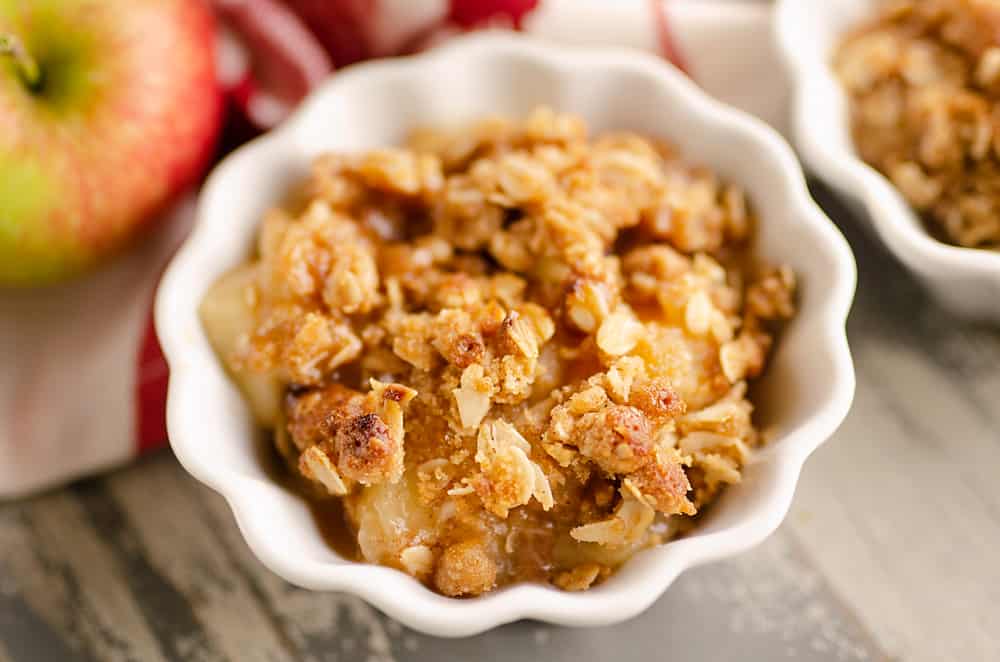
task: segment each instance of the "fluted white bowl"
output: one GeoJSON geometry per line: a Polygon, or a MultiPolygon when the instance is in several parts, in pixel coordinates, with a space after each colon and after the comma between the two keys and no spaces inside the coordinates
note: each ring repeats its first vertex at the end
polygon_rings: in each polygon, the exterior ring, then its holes
{"type": "Polygon", "coordinates": [[[196,228],[165,273],[156,302],[156,326],[171,372],[167,413],[170,441],[176,455],[191,474],[226,497],[251,549],[267,567],[294,584],[313,589],[345,591],[361,597],[411,628],[442,636],[470,635],[523,617],[576,626],[611,624],[629,618],[649,606],[684,568],[732,555],[760,542],[778,526],[788,509],[803,462],[841,424],[852,399],[855,377],[843,328],[855,286],[855,265],[847,243],[808,196],[801,171],[788,145],[764,123],[713,101],[681,74],[654,56],[621,50],[580,50],[546,45],[515,36],[481,35],[458,40],[428,54],[359,65],[339,73],[306,101],[298,112],[277,130],[237,150],[215,169],[202,192],[196,228]],[[518,584],[475,599],[446,599],[395,569],[346,561],[325,544],[304,503],[270,479],[255,450],[260,440],[247,407],[210,347],[197,315],[200,300],[213,281],[248,257],[261,216],[306,170],[312,156],[327,150],[358,150],[398,143],[414,125],[446,124],[491,113],[524,114],[539,103],[582,115],[594,129],[630,129],[671,140],[691,159],[746,187],[762,221],[755,241],[762,257],[791,264],[801,280],[800,312],[782,336],[767,374],[757,386],[763,420],[773,427],[775,438],[746,466],[744,482],[728,490],[693,534],[637,555],[604,584],[582,593],[566,593],[543,585],[518,584]]]}
{"type": "Polygon", "coordinates": [[[780,52],[793,81],[792,130],[793,140],[807,167],[850,201],[863,218],[867,218],[890,251],[926,284],[940,302],[956,314],[969,318],[1000,322],[1000,251],[959,247],[942,242],[930,235],[922,221],[888,179],[861,160],[854,146],[850,130],[848,98],[830,66],[834,49],[847,33],[877,13],[881,0],[825,0],[821,2],[805,2],[801,0],[779,0],[775,6],[774,29],[780,52]]]}

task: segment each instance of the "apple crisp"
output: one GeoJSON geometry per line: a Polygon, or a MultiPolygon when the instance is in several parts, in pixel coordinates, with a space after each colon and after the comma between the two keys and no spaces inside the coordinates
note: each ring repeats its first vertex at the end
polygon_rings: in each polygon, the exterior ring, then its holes
{"type": "Polygon", "coordinates": [[[568,590],[584,590],[607,576],[637,551],[675,536],[729,484],[737,483],[750,450],[760,443],[746,387],[765,367],[776,327],[794,315],[795,278],[789,268],[758,265],[746,254],[755,216],[742,190],[688,164],[668,145],[622,131],[590,138],[582,119],[540,107],[521,121],[493,117],[452,130],[417,130],[404,147],[321,156],[291,200],[264,217],[256,257],[212,286],[201,308],[207,333],[279,451],[315,499],[340,499],[361,560],[399,568],[447,596],[470,596],[518,581],[545,581],[568,590]]]}
{"type": "Polygon", "coordinates": [[[965,247],[1000,249],[1000,4],[995,0],[906,0],[887,3],[876,19],[849,36],[835,53],[834,68],[849,95],[853,138],[861,158],[886,175],[905,198],[925,218],[931,231],[946,241],[965,247]]]}

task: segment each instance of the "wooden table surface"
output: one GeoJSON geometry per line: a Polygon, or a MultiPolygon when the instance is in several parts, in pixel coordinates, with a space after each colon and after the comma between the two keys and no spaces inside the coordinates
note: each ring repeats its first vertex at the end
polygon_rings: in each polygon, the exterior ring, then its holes
{"type": "Polygon", "coordinates": [[[652,660],[1000,660],[1000,333],[950,318],[825,191],[813,190],[855,247],[861,282],[848,329],[859,378],[854,408],[838,434],[809,460],[788,519],[772,539],[745,555],[688,572],[644,615],[620,626],[577,631],[524,621],[468,640],[440,640],[411,632],[354,598],[299,590],[269,573],[250,555],[223,500],[188,477],[167,451],[111,475],[0,508],[0,662],[100,660],[363,660],[564,660],[613,659],[619,662],[652,660]]]}

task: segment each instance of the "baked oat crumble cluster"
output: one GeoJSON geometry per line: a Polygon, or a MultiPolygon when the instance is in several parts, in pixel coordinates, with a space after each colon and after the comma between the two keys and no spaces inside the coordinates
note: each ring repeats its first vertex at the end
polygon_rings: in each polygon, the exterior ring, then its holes
{"type": "Polygon", "coordinates": [[[322,156],[292,201],[263,219],[257,258],[216,283],[201,308],[207,331],[287,462],[310,484],[316,498],[341,498],[361,559],[400,568],[448,596],[476,595],[519,580],[547,581],[567,590],[587,589],[641,549],[675,535],[728,484],[737,483],[749,451],[758,443],[746,381],[762,373],[771,347],[774,325],[794,315],[794,276],[789,269],[752,266],[745,249],[755,221],[742,191],[683,161],[667,146],[622,131],[590,139],[581,119],[540,108],[521,121],[493,117],[460,129],[416,131],[405,148],[322,156]]]}
{"type": "Polygon", "coordinates": [[[853,139],[862,158],[887,176],[915,209],[922,213],[933,231],[945,240],[966,247],[1000,249],[1000,3],[995,0],[906,0],[887,3],[876,19],[847,38],[835,53],[834,68],[850,96],[853,139]]]}

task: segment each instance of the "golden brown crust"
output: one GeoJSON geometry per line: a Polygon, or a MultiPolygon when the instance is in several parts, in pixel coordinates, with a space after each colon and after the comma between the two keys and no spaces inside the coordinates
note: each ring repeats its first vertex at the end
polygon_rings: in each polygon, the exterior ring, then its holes
{"type": "Polygon", "coordinates": [[[646,463],[635,472],[630,478],[641,494],[649,499],[651,505],[655,510],[666,513],[680,513],[690,515],[695,514],[695,508],[686,497],[691,487],[682,463],[676,456],[666,451],[660,451],[654,460],[646,463]]]}
{"type": "Polygon", "coordinates": [[[419,133],[407,148],[320,157],[297,205],[269,214],[260,233],[252,327],[239,351],[238,370],[264,372],[286,384],[285,427],[298,471],[325,492],[342,498],[363,559],[401,568],[447,595],[475,595],[515,581],[541,580],[579,591],[600,580],[639,549],[662,540],[654,520],[690,516],[739,478],[748,449],[759,443],[743,381],[762,372],[776,323],[793,314],[795,280],[788,269],[752,269],[743,252],[755,218],[741,191],[702,168],[691,167],[664,145],[621,131],[589,140],[580,119],[541,108],[522,121],[493,118],[453,131],[419,133]]]}
{"type": "MultiPolygon", "coordinates": [[[[286,404],[287,428],[294,444],[301,450],[316,446],[324,453],[339,473],[340,478],[365,484],[371,484],[387,480],[397,480],[401,471],[403,450],[402,440],[393,435],[385,421],[372,411],[370,401],[362,394],[337,384],[331,385],[288,397],[286,404]]],[[[388,399],[398,402],[405,397],[401,389],[385,389],[388,399]]]]}
{"type": "Polygon", "coordinates": [[[322,388],[297,393],[291,392],[286,396],[285,411],[287,422],[287,429],[293,442],[300,450],[333,439],[335,428],[341,420],[358,415],[362,411],[364,397],[361,393],[335,383],[322,388]]]}
{"type": "Polygon", "coordinates": [[[668,380],[660,378],[648,380],[630,390],[629,402],[645,414],[648,418],[658,421],[675,418],[686,413],[686,403],[670,385],[668,380]]]}
{"type": "Polygon", "coordinates": [[[601,469],[610,474],[626,474],[637,470],[645,463],[652,450],[653,439],[650,422],[641,411],[633,407],[621,405],[613,405],[600,412],[584,414],[574,427],[574,441],[581,454],[596,463],[601,469]]]}
{"type": "Polygon", "coordinates": [[[595,563],[583,563],[569,570],[560,573],[555,576],[553,583],[560,588],[567,591],[580,591],[588,589],[601,578],[609,573],[610,569],[595,563]]]}
{"type": "Polygon", "coordinates": [[[440,557],[434,576],[434,585],[442,594],[450,596],[474,596],[488,591],[496,585],[497,570],[496,563],[491,559],[482,545],[476,541],[466,541],[446,548],[440,557]]]}
{"type": "Polygon", "coordinates": [[[389,429],[385,422],[374,413],[367,413],[344,420],[336,429],[334,444],[338,459],[338,466],[344,476],[363,483],[373,483],[382,480],[391,473],[392,457],[400,450],[395,440],[390,436],[389,429]]]}

